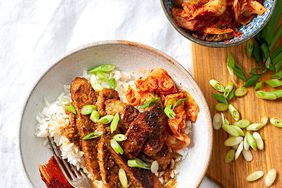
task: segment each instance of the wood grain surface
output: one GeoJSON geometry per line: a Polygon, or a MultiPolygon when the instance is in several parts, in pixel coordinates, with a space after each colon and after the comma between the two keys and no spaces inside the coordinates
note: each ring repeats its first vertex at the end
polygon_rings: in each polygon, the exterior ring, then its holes
{"type": "MultiPolygon", "coordinates": [[[[235,161],[230,164],[225,164],[224,160],[226,152],[230,149],[223,145],[224,140],[228,137],[227,133],[222,130],[214,131],[213,151],[207,175],[221,186],[228,188],[258,188],[265,187],[264,181],[266,174],[270,169],[275,168],[280,174],[272,188],[282,188],[282,129],[276,128],[269,124],[266,127],[259,131],[265,143],[265,149],[262,151],[252,151],[253,156],[253,160],[250,162],[245,161],[242,155],[235,161]],[[253,183],[248,183],[246,180],[247,175],[252,172],[259,170],[263,170],[265,173],[264,177],[253,183]]],[[[237,63],[241,65],[246,71],[247,74],[251,68],[255,66],[255,62],[249,59],[245,54],[245,44],[237,47],[222,49],[204,47],[193,43],[192,49],[193,59],[193,76],[204,94],[210,109],[212,116],[216,113],[214,107],[216,102],[211,94],[216,92],[209,84],[209,79],[215,79],[225,85],[231,81],[227,70],[226,61],[228,53],[231,52],[234,56],[237,63]]],[[[249,88],[247,96],[230,101],[240,112],[242,118],[247,119],[253,122],[259,122],[261,117],[264,115],[271,117],[277,117],[282,118],[282,101],[266,101],[256,98],[255,93],[253,88],[249,88]]],[[[234,122],[228,113],[224,113],[232,123],[234,122]]],[[[244,84],[238,80],[238,87],[244,84]]]]}

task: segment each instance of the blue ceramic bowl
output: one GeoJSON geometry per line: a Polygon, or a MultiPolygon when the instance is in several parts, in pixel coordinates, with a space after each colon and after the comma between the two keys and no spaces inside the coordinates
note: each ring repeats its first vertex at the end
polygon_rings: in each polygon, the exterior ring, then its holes
{"type": "Polygon", "coordinates": [[[231,39],[223,41],[217,42],[212,42],[206,41],[193,37],[191,33],[188,31],[181,28],[177,25],[174,22],[172,18],[171,11],[171,7],[173,7],[173,0],[161,0],[162,7],[168,19],[175,29],[186,38],[198,44],[211,47],[219,47],[217,48],[224,47],[235,46],[240,44],[248,40],[253,37],[260,32],[267,23],[269,20],[273,12],[276,2],[276,0],[264,0],[264,5],[267,9],[267,10],[263,15],[254,17],[254,18],[248,25],[242,26],[239,29],[240,33],[241,31],[241,36],[235,37],[231,39]]]}

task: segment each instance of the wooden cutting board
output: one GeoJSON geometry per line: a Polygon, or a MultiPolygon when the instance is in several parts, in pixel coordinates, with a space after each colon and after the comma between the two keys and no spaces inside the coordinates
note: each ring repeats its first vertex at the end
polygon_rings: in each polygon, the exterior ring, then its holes
{"type": "MultiPolygon", "coordinates": [[[[282,130],[271,125],[268,125],[260,131],[259,131],[265,142],[265,147],[264,151],[252,152],[254,159],[250,162],[245,161],[241,155],[238,159],[230,164],[225,164],[224,159],[228,148],[223,145],[224,140],[228,137],[227,133],[222,130],[214,131],[213,148],[212,156],[208,170],[207,175],[221,186],[228,188],[258,188],[265,187],[264,180],[265,176],[257,182],[249,183],[246,180],[247,175],[253,171],[262,170],[266,173],[271,169],[274,168],[280,173],[275,184],[271,187],[282,188],[282,130]]],[[[230,80],[226,64],[227,55],[230,51],[233,54],[238,64],[242,65],[247,73],[256,64],[245,55],[245,44],[237,47],[222,49],[204,47],[193,43],[192,49],[193,59],[193,76],[200,87],[208,103],[212,116],[216,113],[214,107],[216,102],[211,94],[216,92],[209,84],[209,79],[216,79],[225,86],[230,80]]],[[[231,101],[232,104],[237,107],[240,112],[242,117],[253,122],[259,122],[261,117],[264,115],[271,117],[277,117],[282,118],[282,100],[273,102],[271,101],[266,101],[256,98],[255,93],[253,88],[249,88],[247,96],[231,101]]],[[[232,119],[229,114],[225,113],[230,121],[232,119]]],[[[238,82],[239,86],[244,84],[242,82],[238,82]]]]}

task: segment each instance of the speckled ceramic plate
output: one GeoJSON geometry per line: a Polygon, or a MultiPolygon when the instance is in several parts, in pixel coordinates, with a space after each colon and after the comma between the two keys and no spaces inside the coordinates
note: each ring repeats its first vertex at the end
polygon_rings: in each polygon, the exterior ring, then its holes
{"type": "Polygon", "coordinates": [[[191,33],[188,31],[181,28],[175,24],[172,18],[171,11],[171,7],[173,7],[173,4],[174,0],[161,0],[161,3],[164,11],[166,15],[170,22],[177,31],[186,38],[194,42],[205,46],[216,47],[226,47],[239,45],[253,37],[260,32],[270,19],[276,3],[276,0],[264,0],[264,5],[267,9],[267,10],[263,15],[259,16],[255,16],[253,20],[248,24],[239,28],[241,35],[237,37],[235,37],[229,40],[218,42],[212,42],[206,41],[193,37],[191,33]]]}
{"type": "Polygon", "coordinates": [[[161,52],[150,47],[132,42],[120,41],[108,41],[88,45],[66,56],[48,70],[37,83],[33,89],[27,101],[23,111],[20,132],[20,148],[23,167],[30,182],[35,188],[46,187],[41,179],[38,168],[39,164],[44,163],[49,159],[51,153],[44,144],[44,139],[37,138],[34,134],[35,130],[36,122],[35,118],[38,113],[44,106],[43,96],[50,101],[54,101],[59,94],[63,91],[63,85],[71,82],[74,77],[81,75],[83,71],[91,67],[104,63],[108,63],[116,65],[121,71],[132,72],[143,70],[149,70],[158,67],[165,68],[178,85],[189,91],[199,105],[200,112],[197,120],[193,127],[192,139],[193,145],[189,148],[187,157],[181,162],[180,173],[177,179],[179,188],[189,188],[197,187],[200,183],[205,174],[210,158],[212,147],[212,128],[210,115],[208,107],[200,89],[187,71],[173,59],[161,52]]]}

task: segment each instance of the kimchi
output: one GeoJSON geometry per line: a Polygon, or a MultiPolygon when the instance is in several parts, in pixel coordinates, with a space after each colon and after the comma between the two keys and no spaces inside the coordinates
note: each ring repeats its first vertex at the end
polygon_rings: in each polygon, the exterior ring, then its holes
{"type": "Polygon", "coordinates": [[[248,24],[256,15],[262,15],[266,12],[266,8],[262,4],[262,0],[196,0],[186,0],[176,4],[176,6],[171,9],[173,19],[176,24],[180,27],[187,30],[191,31],[193,36],[200,39],[208,41],[222,41],[241,35],[238,29],[240,26],[248,24]]]}

